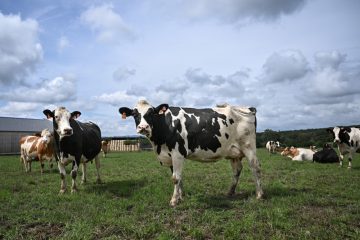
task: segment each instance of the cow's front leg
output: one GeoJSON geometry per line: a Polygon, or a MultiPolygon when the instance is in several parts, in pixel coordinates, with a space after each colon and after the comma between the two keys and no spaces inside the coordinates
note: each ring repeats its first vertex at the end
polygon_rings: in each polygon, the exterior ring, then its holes
{"type": "Polygon", "coordinates": [[[59,161],[58,162],[58,168],[60,173],[61,181],[61,185],[60,192],[58,193],[62,194],[66,192],[66,183],[65,178],[66,174],[65,165],[59,161]]]}
{"type": "Polygon", "coordinates": [[[45,173],[44,172],[44,163],[42,158],[39,154],[38,157],[41,169],[41,174],[45,173]]]}
{"type": "Polygon", "coordinates": [[[231,196],[235,194],[235,190],[238,183],[239,178],[243,167],[241,160],[241,158],[236,158],[238,159],[232,159],[230,160],[233,172],[233,179],[232,184],[228,193],[229,196],[231,196]]]}
{"type": "Polygon", "coordinates": [[[352,154],[350,151],[348,159],[349,162],[348,165],[348,169],[351,169],[352,167],[352,157],[353,159],[352,154]]]}
{"type": "Polygon", "coordinates": [[[182,181],[181,177],[184,160],[184,158],[183,157],[179,157],[175,158],[173,157],[172,161],[173,167],[173,171],[172,178],[174,185],[174,190],[173,195],[171,199],[170,204],[172,206],[176,206],[177,202],[182,199],[182,181]]]}
{"type": "Polygon", "coordinates": [[[74,193],[78,191],[76,184],[76,180],[78,168],[78,163],[80,162],[80,158],[79,160],[74,160],[73,163],[71,174],[72,178],[72,182],[71,193],[74,193]]]}
{"type": "Polygon", "coordinates": [[[340,151],[339,156],[339,165],[341,168],[343,164],[343,160],[344,156],[343,153],[342,155],[340,151]]]}

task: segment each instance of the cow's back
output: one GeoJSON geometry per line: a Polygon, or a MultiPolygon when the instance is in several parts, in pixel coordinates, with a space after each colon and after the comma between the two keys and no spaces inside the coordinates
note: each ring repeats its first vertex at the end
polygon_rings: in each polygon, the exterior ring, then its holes
{"type": "Polygon", "coordinates": [[[192,150],[194,157],[200,154],[200,157],[209,158],[232,157],[242,155],[242,151],[245,146],[254,149],[256,148],[256,122],[255,111],[253,111],[248,108],[241,108],[228,105],[224,105],[211,109],[202,109],[198,119],[196,113],[192,116],[192,119],[187,119],[189,123],[186,127],[188,131],[187,136],[190,150],[192,150]],[[187,127],[191,124],[191,128],[187,127]]]}

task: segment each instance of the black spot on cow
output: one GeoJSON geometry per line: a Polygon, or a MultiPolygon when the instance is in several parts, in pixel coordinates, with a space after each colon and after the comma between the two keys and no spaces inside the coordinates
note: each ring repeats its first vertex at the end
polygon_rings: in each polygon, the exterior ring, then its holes
{"type": "Polygon", "coordinates": [[[217,138],[221,136],[220,131],[220,126],[218,122],[219,118],[226,121],[226,116],[218,113],[211,109],[200,109],[182,108],[186,112],[185,117],[185,124],[186,130],[188,134],[188,147],[193,153],[197,147],[203,150],[210,150],[214,152],[221,147],[221,144],[217,138]]]}
{"type": "Polygon", "coordinates": [[[231,117],[229,120],[230,124],[233,124],[234,122],[234,121],[231,117]]]}
{"type": "Polygon", "coordinates": [[[172,116],[170,112],[166,114],[158,114],[153,111],[148,111],[144,116],[145,119],[149,124],[148,120],[150,120],[152,124],[151,126],[153,130],[152,131],[153,133],[150,139],[157,147],[157,153],[160,154],[161,150],[161,145],[165,143],[169,150],[170,151],[175,148],[177,142],[179,146],[179,152],[185,157],[187,156],[187,152],[185,148],[185,142],[181,137],[180,133],[182,129],[180,121],[178,119],[174,121],[174,128],[172,125],[172,116]]]}
{"type": "Polygon", "coordinates": [[[340,142],[343,143],[348,144],[346,145],[350,146],[350,137],[349,133],[351,132],[351,128],[346,127],[344,128],[340,128],[339,135],[340,142]]]}
{"type": "Polygon", "coordinates": [[[168,155],[170,158],[172,156],[169,152],[168,155]]]}
{"type": "Polygon", "coordinates": [[[182,108],[176,107],[171,107],[169,108],[171,112],[173,115],[174,116],[178,116],[181,109],[182,108]]]}
{"type": "Polygon", "coordinates": [[[227,139],[229,138],[229,134],[227,133],[225,133],[226,140],[227,139]]]}

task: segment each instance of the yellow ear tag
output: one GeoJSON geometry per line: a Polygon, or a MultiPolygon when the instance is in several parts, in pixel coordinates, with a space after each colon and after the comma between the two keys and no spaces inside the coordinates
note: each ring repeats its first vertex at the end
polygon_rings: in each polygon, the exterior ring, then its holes
{"type": "Polygon", "coordinates": [[[122,119],[126,119],[126,117],[127,117],[125,112],[123,112],[122,115],[122,119]]]}

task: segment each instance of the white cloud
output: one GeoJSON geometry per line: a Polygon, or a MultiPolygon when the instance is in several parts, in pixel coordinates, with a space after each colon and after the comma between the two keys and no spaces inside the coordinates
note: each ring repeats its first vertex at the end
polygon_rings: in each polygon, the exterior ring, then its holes
{"type": "Polygon", "coordinates": [[[63,36],[61,36],[58,40],[57,47],[59,53],[60,51],[60,53],[65,49],[69,47],[70,47],[70,43],[67,37],[63,36]]]}
{"type": "Polygon", "coordinates": [[[136,70],[128,67],[119,67],[113,74],[113,79],[117,81],[125,81],[127,80],[136,74],[136,70]]]}
{"type": "Polygon", "coordinates": [[[187,15],[194,19],[211,18],[216,18],[223,22],[235,23],[254,20],[259,21],[271,21],[279,18],[283,15],[289,15],[301,9],[305,5],[305,0],[187,0],[185,3],[187,15]]]}
{"type": "Polygon", "coordinates": [[[275,52],[268,58],[263,66],[264,75],[260,78],[270,82],[282,82],[288,80],[294,80],[299,79],[305,76],[309,70],[308,63],[306,59],[300,51],[292,50],[286,50],[288,51],[275,52]]]}
{"type": "Polygon", "coordinates": [[[346,54],[343,54],[337,51],[333,51],[329,52],[319,52],[315,54],[315,61],[316,63],[318,68],[322,69],[327,68],[338,69],[339,65],[343,62],[344,62],[346,58],[346,54]]]}
{"type": "Polygon", "coordinates": [[[45,103],[64,102],[74,100],[76,99],[76,91],[75,80],[71,77],[57,77],[51,80],[44,80],[40,83],[33,86],[27,86],[19,87],[9,92],[0,94],[0,98],[12,101],[27,103],[27,102],[40,103],[45,103]]]}
{"type": "Polygon", "coordinates": [[[360,94],[360,84],[358,80],[360,76],[360,72],[359,69],[347,66],[346,55],[336,51],[332,51],[330,52],[323,52],[315,54],[315,60],[316,66],[311,74],[309,74],[307,81],[305,94],[301,96],[301,100],[306,103],[319,104],[336,104],[340,102],[350,102],[354,101],[354,94],[360,94]],[[344,64],[344,67],[340,66],[344,64]]]}
{"type": "Polygon", "coordinates": [[[37,38],[38,38],[39,27],[37,21],[30,19],[22,20],[19,15],[3,15],[0,11],[0,84],[9,85],[16,85],[25,81],[25,77],[34,72],[36,66],[42,59],[43,54],[42,47],[37,38]]]}
{"type": "Polygon", "coordinates": [[[130,105],[130,106],[134,105],[137,101],[139,97],[127,94],[125,91],[117,91],[112,93],[106,93],[99,95],[101,96],[96,96],[95,95],[94,100],[97,101],[104,103],[109,104],[116,107],[130,105]]]}
{"type": "Polygon", "coordinates": [[[96,7],[91,7],[81,14],[81,20],[93,30],[97,35],[97,41],[105,43],[118,43],[123,39],[135,40],[135,35],[132,29],[127,25],[119,14],[114,11],[113,5],[109,4],[104,4],[96,7]]]}
{"type": "Polygon", "coordinates": [[[4,106],[0,107],[1,116],[18,117],[34,117],[32,113],[36,111],[40,108],[40,104],[36,103],[34,103],[14,102],[10,101],[4,106]]]}

